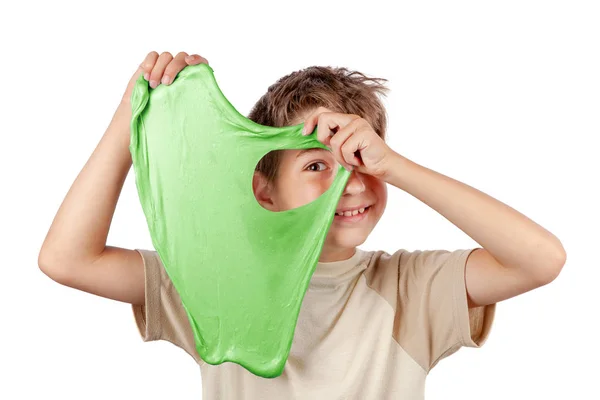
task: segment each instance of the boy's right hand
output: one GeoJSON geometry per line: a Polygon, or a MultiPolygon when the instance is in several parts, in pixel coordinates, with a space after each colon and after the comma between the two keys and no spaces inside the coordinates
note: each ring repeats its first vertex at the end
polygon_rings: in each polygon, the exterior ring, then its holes
{"type": "Polygon", "coordinates": [[[184,52],[180,52],[174,57],[168,52],[164,52],[159,55],[156,51],[151,51],[146,57],[132,77],[122,98],[122,102],[130,106],[130,99],[133,88],[140,75],[143,75],[146,80],[150,82],[150,87],[154,89],[161,83],[167,85],[171,84],[179,72],[189,65],[194,65],[202,63],[209,64],[206,59],[197,54],[189,55],[184,52]]]}

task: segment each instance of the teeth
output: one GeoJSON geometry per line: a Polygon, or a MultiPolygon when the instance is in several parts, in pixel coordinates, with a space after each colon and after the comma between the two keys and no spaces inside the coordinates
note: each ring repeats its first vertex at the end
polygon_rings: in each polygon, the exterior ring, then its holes
{"type": "Polygon", "coordinates": [[[347,217],[356,215],[360,213],[361,214],[365,212],[365,208],[360,208],[360,209],[352,211],[338,212],[337,211],[336,215],[343,216],[347,216],[347,217]]]}

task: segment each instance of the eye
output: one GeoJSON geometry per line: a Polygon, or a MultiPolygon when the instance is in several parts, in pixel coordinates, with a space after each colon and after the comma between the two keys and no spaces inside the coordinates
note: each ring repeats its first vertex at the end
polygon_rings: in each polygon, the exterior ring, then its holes
{"type": "Polygon", "coordinates": [[[321,162],[316,162],[311,164],[306,168],[306,169],[317,172],[319,172],[326,169],[327,167],[325,163],[321,162]],[[320,170],[316,170],[311,167],[316,166],[320,164],[324,166],[324,168],[320,170]]]}

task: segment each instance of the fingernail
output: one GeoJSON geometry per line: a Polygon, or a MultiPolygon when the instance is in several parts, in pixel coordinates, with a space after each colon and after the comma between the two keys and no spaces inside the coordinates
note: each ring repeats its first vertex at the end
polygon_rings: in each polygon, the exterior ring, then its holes
{"type": "Polygon", "coordinates": [[[307,134],[306,129],[306,127],[303,127],[302,131],[302,135],[306,135],[307,134]]]}
{"type": "Polygon", "coordinates": [[[161,82],[166,85],[169,84],[170,80],[170,76],[168,75],[164,75],[161,82]]]}
{"type": "Polygon", "coordinates": [[[150,83],[150,87],[152,88],[156,88],[156,87],[158,84],[158,82],[154,80],[151,80],[150,83]]]}
{"type": "Polygon", "coordinates": [[[150,76],[149,73],[145,73],[144,75],[144,79],[147,81],[148,81],[150,76]]]}

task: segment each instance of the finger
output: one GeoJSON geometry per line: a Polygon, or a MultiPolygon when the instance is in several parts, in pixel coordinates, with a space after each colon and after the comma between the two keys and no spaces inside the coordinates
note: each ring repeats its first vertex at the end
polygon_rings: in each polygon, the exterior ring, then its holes
{"type": "Polygon", "coordinates": [[[314,129],[317,124],[319,116],[325,112],[333,112],[325,107],[320,106],[314,111],[305,118],[304,125],[302,133],[303,135],[307,135],[313,132],[314,129]]]}
{"type": "Polygon", "coordinates": [[[317,126],[317,139],[326,145],[329,145],[330,138],[335,135],[338,131],[342,129],[359,116],[351,114],[335,113],[331,112],[321,113],[318,119],[317,126]]]}
{"type": "Polygon", "coordinates": [[[150,74],[159,56],[157,52],[155,51],[151,51],[151,52],[147,54],[147,55],[139,67],[143,73],[144,79],[148,81],[150,77],[150,74]]]}
{"type": "Polygon", "coordinates": [[[185,60],[188,65],[198,65],[196,64],[204,63],[209,64],[208,60],[205,58],[197,54],[193,54],[186,57],[185,60]]]}
{"type": "Polygon", "coordinates": [[[342,147],[342,152],[344,159],[350,166],[350,171],[361,166],[361,162],[360,158],[355,155],[360,154],[360,150],[361,140],[358,136],[352,136],[342,147]]]}
{"type": "Polygon", "coordinates": [[[347,138],[341,146],[342,157],[344,161],[352,166],[359,167],[362,165],[362,160],[359,153],[366,148],[368,140],[366,138],[368,137],[363,126],[364,120],[359,118],[353,120],[345,129],[350,130],[353,134],[347,138]]]}
{"type": "Polygon", "coordinates": [[[339,130],[329,141],[330,145],[329,145],[337,161],[344,166],[345,169],[349,170],[353,169],[351,164],[346,161],[342,151],[343,146],[355,132],[354,131],[354,125],[350,124],[344,128],[339,130]]]}
{"type": "Polygon", "coordinates": [[[168,64],[172,61],[173,57],[169,52],[163,52],[158,58],[150,74],[150,88],[156,88],[161,80],[165,70],[168,64]]]}
{"type": "Polygon", "coordinates": [[[338,122],[338,118],[335,113],[327,112],[322,112],[318,117],[316,124],[317,132],[316,136],[319,141],[328,146],[330,146],[330,140],[333,135],[340,129],[338,122]]]}
{"type": "Polygon", "coordinates": [[[161,81],[162,84],[168,85],[173,82],[174,79],[177,75],[187,64],[184,59],[188,56],[186,52],[180,52],[172,59],[166,67],[163,75],[161,81]]]}

